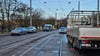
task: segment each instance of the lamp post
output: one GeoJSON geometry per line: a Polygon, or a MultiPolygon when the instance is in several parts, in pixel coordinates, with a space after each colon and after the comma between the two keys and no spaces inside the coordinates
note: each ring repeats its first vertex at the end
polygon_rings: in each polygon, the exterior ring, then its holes
{"type": "Polygon", "coordinates": [[[97,27],[99,24],[99,0],[97,0],[97,27]]]}
{"type": "Polygon", "coordinates": [[[57,13],[58,9],[56,9],[55,16],[55,25],[57,29],[57,13]]]}
{"type": "Polygon", "coordinates": [[[78,0],[78,11],[80,11],[80,0],[78,0]]]}
{"type": "Polygon", "coordinates": [[[80,0],[78,0],[78,19],[79,21],[80,11],[80,0]]]}
{"type": "Polygon", "coordinates": [[[30,26],[32,26],[32,0],[30,0],[30,26]]]}

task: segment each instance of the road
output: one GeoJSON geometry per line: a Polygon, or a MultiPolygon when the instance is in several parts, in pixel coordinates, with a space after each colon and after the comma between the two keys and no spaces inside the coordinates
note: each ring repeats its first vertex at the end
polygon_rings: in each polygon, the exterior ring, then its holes
{"type": "Polygon", "coordinates": [[[100,50],[79,50],[74,49],[71,45],[67,43],[67,39],[66,34],[59,34],[57,30],[56,31],[46,32],[41,32],[30,34],[18,36],[6,36],[0,37],[0,56],[100,56],[100,53],[99,52],[100,50]]]}

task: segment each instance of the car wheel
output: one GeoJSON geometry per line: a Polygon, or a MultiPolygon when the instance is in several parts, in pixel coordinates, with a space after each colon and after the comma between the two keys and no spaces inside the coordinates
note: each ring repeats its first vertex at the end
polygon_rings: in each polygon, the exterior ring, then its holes
{"type": "Polygon", "coordinates": [[[15,34],[10,34],[13,36],[15,34]]]}

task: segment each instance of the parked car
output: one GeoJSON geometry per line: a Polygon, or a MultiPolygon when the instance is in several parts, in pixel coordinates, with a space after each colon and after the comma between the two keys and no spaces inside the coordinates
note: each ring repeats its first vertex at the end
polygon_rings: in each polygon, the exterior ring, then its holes
{"type": "Polygon", "coordinates": [[[59,33],[63,33],[66,34],[67,32],[67,31],[66,27],[60,27],[59,29],[59,33]]]}
{"type": "Polygon", "coordinates": [[[30,26],[25,29],[27,29],[27,33],[36,33],[37,32],[37,28],[34,26],[30,26]]]}
{"type": "Polygon", "coordinates": [[[11,35],[15,35],[15,34],[19,35],[26,34],[26,28],[22,27],[18,27],[16,28],[11,31],[11,35]]]}

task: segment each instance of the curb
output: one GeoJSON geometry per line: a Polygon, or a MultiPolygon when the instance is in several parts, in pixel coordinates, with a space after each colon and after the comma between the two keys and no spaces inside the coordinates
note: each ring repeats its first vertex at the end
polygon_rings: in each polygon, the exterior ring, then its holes
{"type": "Polygon", "coordinates": [[[11,35],[9,34],[11,33],[7,34],[0,34],[0,37],[7,36],[11,35]]]}

